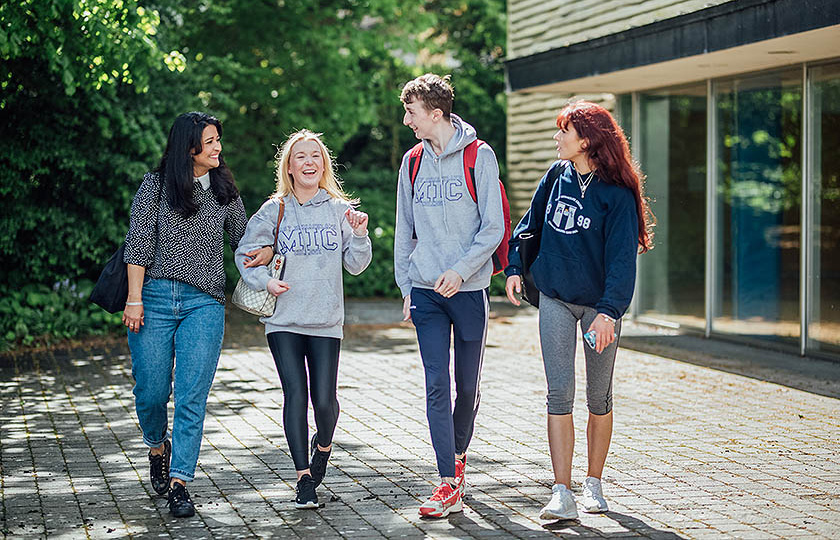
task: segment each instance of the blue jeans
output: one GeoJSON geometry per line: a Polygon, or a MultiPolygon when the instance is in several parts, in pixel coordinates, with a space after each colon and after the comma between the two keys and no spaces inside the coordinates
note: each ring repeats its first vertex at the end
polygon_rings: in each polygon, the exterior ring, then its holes
{"type": "Polygon", "coordinates": [[[173,366],[174,370],[174,400],[175,406],[172,430],[172,454],[170,468],[170,477],[188,481],[193,480],[201,443],[206,404],[220,355],[224,330],[224,306],[207,294],[188,284],[176,280],[146,278],[143,286],[144,324],[138,334],[128,330],[128,342],[132,358],[132,373],[135,380],[135,405],[145,444],[150,447],[159,447],[168,437],[167,407],[173,387],[173,366]]]}

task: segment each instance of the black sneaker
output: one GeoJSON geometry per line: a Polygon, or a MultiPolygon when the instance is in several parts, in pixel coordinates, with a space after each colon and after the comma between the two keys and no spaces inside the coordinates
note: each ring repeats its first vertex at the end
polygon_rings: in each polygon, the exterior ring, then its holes
{"type": "Polygon", "coordinates": [[[169,474],[171,451],[171,444],[169,440],[165,440],[163,454],[159,455],[153,455],[150,450],[148,457],[150,464],[150,477],[152,486],[155,492],[160,495],[166,494],[169,488],[170,479],[169,474]]]}
{"type": "Polygon", "coordinates": [[[325,476],[328,460],[330,455],[330,451],[323,451],[318,448],[317,441],[317,432],[311,440],[311,456],[310,471],[316,487],[320,484],[325,476]]]}
{"type": "Polygon", "coordinates": [[[296,489],[296,497],[295,504],[297,509],[311,509],[318,508],[318,501],[316,491],[316,485],[311,475],[305,474],[298,481],[296,489]]]}
{"type": "Polygon", "coordinates": [[[169,489],[167,506],[169,507],[169,513],[178,518],[195,516],[195,507],[185,486],[175,481],[173,486],[169,489]]]}

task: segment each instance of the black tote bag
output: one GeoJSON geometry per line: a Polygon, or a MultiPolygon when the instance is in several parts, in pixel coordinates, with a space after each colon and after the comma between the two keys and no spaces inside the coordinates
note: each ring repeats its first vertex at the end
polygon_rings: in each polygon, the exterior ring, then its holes
{"type": "Polygon", "coordinates": [[[539,252],[541,237],[541,228],[534,231],[525,231],[518,236],[519,242],[519,251],[522,267],[522,298],[535,307],[539,308],[539,299],[540,293],[536,286],[530,269],[539,252]]]}
{"type": "MultiPolygon", "coordinates": [[[[539,300],[540,292],[535,284],[531,270],[531,266],[537,257],[540,248],[542,229],[545,218],[543,215],[543,221],[540,221],[538,227],[532,230],[524,231],[518,235],[519,243],[518,249],[520,256],[522,268],[522,290],[521,294],[522,298],[535,307],[539,308],[539,300]]],[[[557,181],[565,166],[560,166],[550,172],[547,182],[553,188],[553,184],[557,181]]]]}
{"type": "Polygon", "coordinates": [[[124,241],[107,262],[98,279],[91,293],[89,300],[98,305],[110,313],[116,313],[124,310],[128,294],[128,285],[127,266],[123,261],[125,249],[124,241]]]}
{"type": "MultiPolygon", "coordinates": [[[[107,262],[96,283],[88,300],[98,305],[110,313],[116,313],[124,310],[128,295],[128,286],[127,265],[123,261],[125,249],[125,240],[107,262]]],[[[158,212],[160,209],[160,201],[163,183],[161,179],[157,198],[158,204],[158,212]]]]}

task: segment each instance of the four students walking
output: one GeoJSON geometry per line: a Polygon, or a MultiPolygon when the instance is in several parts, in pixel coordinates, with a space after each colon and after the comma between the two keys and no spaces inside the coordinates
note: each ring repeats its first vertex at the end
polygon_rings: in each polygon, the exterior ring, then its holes
{"type": "MultiPolygon", "coordinates": [[[[124,257],[129,273],[129,295],[123,318],[128,330],[137,413],[149,453],[152,488],[167,495],[171,513],[180,518],[195,514],[185,483],[193,479],[202,435],[205,407],[221,349],[224,321],[223,233],[227,231],[237,267],[247,285],[277,297],[274,314],[261,318],[283,390],[283,426],[297,475],[296,507],[318,508],[316,488],[324,478],[339,414],[337,380],[344,311],[342,268],[358,275],[369,265],[372,256],[367,214],[355,209],[358,202],[344,192],[321,136],[305,129],[291,135],[278,153],[275,192],[247,222],[242,201],[221,155],[221,124],[208,114],[188,113],[177,118],[159,169],[145,177],[133,204],[124,257]],[[274,252],[285,255],[285,274],[278,279],[266,267],[274,252]],[[170,444],[166,410],[174,381],[175,413],[170,444]],[[310,439],[307,419],[310,396],[314,411],[315,431],[310,439]]],[[[574,434],[571,416],[574,393],[575,326],[594,334],[593,347],[585,347],[589,417],[587,432],[589,463],[582,504],[587,512],[606,512],[600,481],[612,433],[612,376],[622,317],[633,293],[636,252],[651,247],[649,213],[643,193],[641,173],[630,157],[625,138],[608,112],[595,104],[580,102],[565,107],[556,120],[558,161],[547,171],[511,240],[506,293],[513,304],[522,285],[518,233],[542,232],[539,254],[530,268],[540,294],[540,335],[548,388],[548,437],[555,479],[552,497],[540,515],[545,519],[572,519],[578,516],[570,486],[574,434]]],[[[403,318],[414,323],[425,376],[427,419],[440,482],[418,509],[421,516],[439,518],[462,510],[467,456],[480,400],[480,378],[487,333],[492,256],[504,236],[505,224],[498,164],[490,146],[478,140],[475,129],[452,112],[454,94],[448,78],[426,73],[403,86],[404,122],[421,142],[405,154],[399,171],[394,252],[394,276],[403,298],[403,318]],[[452,404],[450,379],[454,370],[455,400],[452,404]]]]}

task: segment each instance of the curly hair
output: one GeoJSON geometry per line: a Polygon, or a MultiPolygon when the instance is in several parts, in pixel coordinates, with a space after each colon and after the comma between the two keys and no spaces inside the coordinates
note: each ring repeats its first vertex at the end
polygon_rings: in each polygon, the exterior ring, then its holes
{"type": "Polygon", "coordinates": [[[622,129],[608,111],[595,103],[584,101],[576,101],[565,106],[557,116],[556,124],[559,129],[566,129],[570,122],[578,135],[584,142],[583,150],[587,158],[594,164],[600,178],[606,182],[626,187],[632,191],[636,202],[639,232],[638,236],[639,252],[644,253],[653,247],[653,235],[652,228],[656,221],[644,192],[644,176],[638,163],[632,158],[627,140],[622,129]]]}
{"type": "Polygon", "coordinates": [[[431,73],[427,73],[410,81],[404,85],[400,97],[401,101],[405,104],[411,103],[417,100],[421,101],[427,111],[431,111],[435,109],[440,109],[443,113],[444,119],[449,120],[452,110],[452,106],[454,99],[454,91],[450,81],[450,74],[442,77],[431,73]]]}

